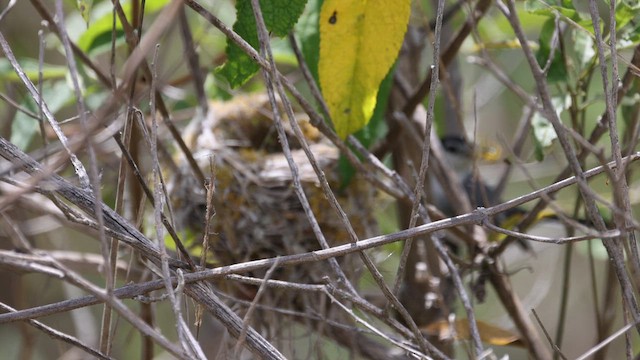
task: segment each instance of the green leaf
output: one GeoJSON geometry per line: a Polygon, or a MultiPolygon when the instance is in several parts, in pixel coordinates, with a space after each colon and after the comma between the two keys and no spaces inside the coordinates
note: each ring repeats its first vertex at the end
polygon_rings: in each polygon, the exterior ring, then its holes
{"type": "Polygon", "coordinates": [[[78,10],[85,21],[86,25],[89,26],[90,14],[92,8],[93,2],[93,0],[77,0],[76,3],[78,10]]]}
{"type": "MultiPolygon", "coordinates": [[[[393,83],[393,68],[381,83],[376,102],[376,107],[370,122],[361,130],[353,134],[364,146],[368,148],[377,141],[382,139],[388,131],[385,120],[385,115],[389,98],[393,83]]],[[[343,154],[341,155],[338,164],[338,170],[341,181],[341,189],[348,185],[355,174],[355,169],[343,154]]]]}
{"type": "Polygon", "coordinates": [[[593,33],[593,28],[591,19],[588,10],[588,5],[586,5],[587,12],[584,11],[585,4],[589,1],[579,2],[577,3],[581,6],[579,10],[574,6],[574,2],[570,0],[526,0],[525,4],[525,8],[529,13],[554,18],[559,15],[560,19],[566,22],[577,24],[589,32],[593,33]]]}
{"type": "MultiPolygon", "coordinates": [[[[43,64],[43,80],[48,80],[64,78],[68,72],[68,68],[65,66],[43,64]]],[[[11,82],[20,81],[18,76],[9,62],[6,58],[0,58],[0,83],[5,82],[11,82]]],[[[38,59],[27,58],[18,60],[25,73],[30,80],[35,83],[38,81],[38,59]]]]}
{"type": "Polygon", "coordinates": [[[640,10],[640,0],[622,0],[622,3],[626,6],[633,10],[640,10]]]}
{"type": "MultiPolygon", "coordinates": [[[[38,120],[32,118],[22,112],[18,112],[13,121],[10,141],[22,149],[27,149],[33,138],[39,131],[39,127],[38,120]]],[[[50,111],[54,114],[60,110],[64,106],[71,103],[74,95],[67,82],[62,81],[58,81],[51,84],[50,82],[43,84],[43,97],[50,111]]],[[[39,114],[39,108],[33,99],[29,97],[26,101],[22,101],[21,105],[35,114],[39,114]]]]}
{"type": "Polygon", "coordinates": [[[621,4],[616,7],[615,19],[616,17],[616,28],[618,31],[634,20],[638,14],[637,10],[630,7],[625,4],[621,4]]]}
{"type": "Polygon", "coordinates": [[[573,41],[572,44],[574,51],[575,57],[580,68],[583,68],[593,61],[593,59],[596,54],[594,47],[594,42],[590,35],[584,32],[580,31],[572,31],[571,36],[573,41]]]}
{"type": "Polygon", "coordinates": [[[577,13],[572,1],[570,0],[525,0],[525,10],[531,13],[540,15],[551,16],[555,16],[556,12],[557,12],[572,19],[577,13]]]}
{"type": "MultiPolygon", "coordinates": [[[[268,30],[274,35],[278,37],[283,37],[289,34],[298,20],[306,5],[307,0],[275,0],[267,1],[263,0],[260,3],[264,19],[268,30]]],[[[253,14],[251,14],[252,18],[253,20],[253,14]]]]}
{"type": "MultiPolygon", "coordinates": [[[[267,29],[274,35],[281,37],[287,35],[291,30],[304,10],[306,0],[270,0],[272,1],[261,0],[260,4],[267,29]]],[[[226,78],[232,88],[238,87],[250,79],[258,70],[259,66],[234,43],[227,38],[227,46],[226,50],[227,62],[217,70],[219,74],[226,78]]],[[[236,22],[234,23],[233,30],[252,46],[257,49],[259,45],[255,20],[250,0],[238,0],[236,4],[237,16],[236,22]]]]}
{"type": "Polygon", "coordinates": [[[640,43],[640,24],[634,28],[630,29],[628,33],[625,35],[624,39],[629,42],[633,44],[637,44],[640,43]]]}
{"type": "MultiPolygon", "coordinates": [[[[534,143],[534,154],[537,161],[542,161],[544,158],[545,150],[549,148],[557,137],[555,130],[549,120],[539,113],[537,111],[533,116],[531,124],[534,143]]],[[[568,95],[566,98],[558,97],[552,98],[552,102],[557,115],[560,116],[562,112],[570,106],[571,102],[571,99],[568,95]]]]}
{"type": "MultiPolygon", "coordinates": [[[[551,54],[551,48],[553,37],[555,30],[555,22],[553,18],[549,18],[543,25],[540,33],[539,44],[539,48],[536,54],[536,59],[541,67],[545,67],[551,54]]],[[[561,54],[561,50],[558,46],[554,51],[554,56],[549,67],[547,74],[547,80],[551,83],[563,81],[567,80],[567,70],[561,54]]]]}
{"type": "MultiPolygon", "coordinates": [[[[11,134],[10,141],[20,149],[26,150],[31,142],[34,136],[38,133],[39,127],[38,121],[21,112],[17,112],[15,117],[11,125],[11,134]]],[[[23,103],[22,106],[34,112],[38,112],[35,105],[31,103],[23,103]]]]}
{"type": "Polygon", "coordinates": [[[396,60],[407,28],[411,6],[411,0],[395,0],[391,1],[373,0],[325,0],[322,6],[320,21],[320,31],[321,35],[319,69],[320,85],[338,136],[343,138],[363,128],[372,117],[380,84],[396,60]]]}
{"type": "MultiPolygon", "coordinates": [[[[86,52],[94,53],[110,48],[104,45],[111,45],[113,19],[112,12],[110,11],[90,25],[88,29],[79,37],[77,44],[79,48],[86,52]]],[[[154,13],[160,10],[172,0],[155,0],[153,1],[147,1],[145,5],[145,13],[148,14],[154,13]]],[[[122,24],[116,15],[116,38],[118,43],[124,41],[124,33],[122,24]]],[[[123,2],[122,7],[125,14],[131,14],[131,1],[123,2]]]]}
{"type": "Polygon", "coordinates": [[[618,5],[616,9],[616,26],[618,34],[618,42],[617,47],[618,49],[631,48],[640,42],[640,0],[636,0],[634,5],[629,1],[618,5]]]}
{"type": "Polygon", "coordinates": [[[525,0],[524,7],[527,12],[534,14],[548,16],[553,15],[553,7],[551,4],[554,2],[545,3],[547,2],[542,2],[538,0],[525,0]]]}
{"type": "Polygon", "coordinates": [[[300,18],[296,26],[295,33],[300,45],[303,56],[308,67],[316,82],[319,82],[318,71],[320,38],[319,27],[319,18],[322,2],[322,0],[309,0],[307,7],[307,9],[300,18]]]}

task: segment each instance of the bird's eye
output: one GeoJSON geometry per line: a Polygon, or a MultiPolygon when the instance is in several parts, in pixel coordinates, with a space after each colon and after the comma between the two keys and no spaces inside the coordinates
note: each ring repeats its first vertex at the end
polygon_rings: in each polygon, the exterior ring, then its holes
{"type": "Polygon", "coordinates": [[[441,140],[443,147],[447,152],[455,154],[463,154],[469,152],[469,146],[465,139],[460,136],[444,136],[441,140]]]}

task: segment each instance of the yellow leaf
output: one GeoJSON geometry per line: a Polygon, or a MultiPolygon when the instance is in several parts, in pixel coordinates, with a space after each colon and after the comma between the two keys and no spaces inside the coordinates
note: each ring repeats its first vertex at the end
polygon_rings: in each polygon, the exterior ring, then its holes
{"type": "MultiPolygon", "coordinates": [[[[516,211],[507,217],[498,224],[497,225],[503,229],[512,230],[524,219],[525,212],[521,211],[516,211]]],[[[548,209],[544,209],[539,212],[534,221],[534,224],[548,218],[553,218],[557,216],[554,210],[548,209]]],[[[500,242],[507,238],[507,235],[502,233],[491,233],[489,237],[489,241],[496,242],[500,242]]]]}
{"type": "MultiPolygon", "coordinates": [[[[524,346],[518,335],[483,321],[477,321],[477,325],[481,340],[488,344],[498,346],[504,346],[508,345],[515,346],[524,346]]],[[[449,338],[455,329],[455,334],[454,338],[457,340],[471,340],[469,324],[467,319],[459,319],[453,322],[453,330],[449,322],[445,320],[438,321],[422,328],[422,331],[431,336],[437,336],[440,338],[449,338]]]]}
{"type": "Polygon", "coordinates": [[[320,17],[320,44],[319,77],[323,95],[327,103],[337,134],[342,138],[363,128],[371,118],[374,110],[379,86],[396,59],[406,31],[409,18],[411,0],[325,0],[322,6],[320,17]]]}

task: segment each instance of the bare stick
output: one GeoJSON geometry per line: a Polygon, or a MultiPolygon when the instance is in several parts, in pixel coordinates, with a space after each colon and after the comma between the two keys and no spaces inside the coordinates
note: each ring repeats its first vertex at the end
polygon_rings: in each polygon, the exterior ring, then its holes
{"type": "Polygon", "coordinates": [[[562,353],[556,344],[554,344],[546,328],[539,317],[535,309],[531,310],[538,324],[542,329],[548,341],[554,350],[554,352],[560,356],[563,360],[567,360],[567,359],[562,353]]]}
{"type": "MultiPolygon", "coordinates": [[[[67,343],[73,346],[82,350],[88,354],[100,359],[113,359],[105,354],[98,351],[83,343],[78,339],[55,329],[44,324],[36,320],[28,320],[29,324],[49,336],[53,338],[67,343]]],[[[0,308],[6,311],[15,312],[15,309],[5,304],[0,303],[0,308]]]]}
{"type": "Polygon", "coordinates": [[[0,31],[0,45],[7,59],[20,79],[24,84],[32,97],[41,108],[44,115],[60,141],[68,155],[83,188],[89,189],[90,181],[86,170],[83,165],[77,157],[71,150],[68,144],[68,140],[65,134],[63,133],[53,115],[37,90],[17,61],[8,43],[0,31]]]}
{"type": "Polygon", "coordinates": [[[243,326],[234,349],[235,355],[236,358],[240,358],[240,351],[242,346],[245,341],[247,335],[247,331],[250,322],[258,304],[267,287],[266,285],[267,281],[271,278],[274,272],[278,267],[278,257],[276,260],[266,273],[264,277],[264,281],[260,286],[255,296],[252,301],[250,306],[245,315],[243,319],[243,326]]]}
{"type": "MultiPolygon", "coordinates": [[[[508,0],[508,6],[504,5],[501,0],[497,3],[499,8],[511,24],[519,40],[535,80],[545,110],[544,114],[551,123],[555,130],[572,172],[576,175],[578,187],[581,195],[584,200],[588,216],[599,231],[606,231],[606,226],[598,210],[582,169],[575,152],[570,143],[566,132],[553,106],[543,73],[528,43],[516,13],[514,0],[508,0]]],[[[640,317],[640,313],[629,277],[625,267],[621,245],[613,240],[604,239],[603,244],[613,262],[616,273],[622,289],[623,297],[628,305],[635,320],[640,317]]],[[[637,330],[640,334],[640,325],[637,330]]]]}
{"type": "MultiPolygon", "coordinates": [[[[292,175],[294,190],[301,204],[315,236],[322,248],[327,249],[329,245],[312,210],[307,197],[303,190],[297,164],[294,161],[280,114],[275,96],[275,85],[274,81],[277,81],[277,74],[275,79],[272,77],[275,70],[275,65],[268,42],[268,34],[260,11],[259,2],[252,2],[252,6],[258,27],[258,34],[260,42],[260,50],[269,65],[268,68],[263,68],[262,72],[266,85],[270,103],[274,117],[279,139],[282,145],[283,153],[286,159],[292,175]]],[[[355,292],[352,285],[344,273],[335,259],[329,261],[330,266],[337,276],[340,281],[352,291],[355,292]]],[[[310,160],[312,165],[318,166],[317,162],[313,161],[314,157],[307,146],[305,149],[305,154],[310,160]]],[[[295,120],[293,114],[288,114],[293,127],[295,120]]],[[[302,137],[300,137],[301,145],[306,143],[302,137]]],[[[285,95],[281,99],[287,104],[285,95]]]]}
{"type": "MultiPolygon", "coordinates": [[[[612,66],[611,73],[611,87],[609,87],[609,78],[607,74],[607,64],[605,56],[605,46],[600,28],[600,19],[597,9],[597,3],[593,0],[589,0],[589,6],[590,14],[593,22],[596,41],[596,45],[605,95],[606,112],[608,116],[608,123],[612,155],[617,165],[617,172],[611,177],[614,202],[617,207],[623,210],[624,214],[632,215],[627,180],[627,172],[623,165],[619,135],[616,116],[616,111],[618,99],[619,78],[617,56],[615,2],[610,3],[610,22],[609,37],[612,66]]],[[[630,245],[630,264],[635,275],[640,274],[640,257],[635,232],[623,233],[620,238],[630,245]]],[[[614,215],[614,220],[617,227],[621,229],[626,228],[627,221],[624,216],[614,215]]],[[[629,308],[634,319],[638,318],[638,310],[633,307],[629,308]]],[[[640,291],[640,284],[636,279],[636,291],[640,291]]]]}

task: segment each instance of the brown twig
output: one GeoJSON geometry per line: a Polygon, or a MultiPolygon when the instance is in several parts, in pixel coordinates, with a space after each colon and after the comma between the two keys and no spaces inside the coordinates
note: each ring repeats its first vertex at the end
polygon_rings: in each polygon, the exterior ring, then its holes
{"type": "MultiPolygon", "coordinates": [[[[336,246],[329,249],[279,257],[279,262],[283,266],[323,260],[371,248],[457,226],[480,223],[486,218],[534,200],[545,194],[549,194],[576,183],[576,179],[572,177],[495,206],[477,210],[472,213],[429,223],[387,235],[382,235],[359,241],[355,244],[348,244],[336,246]]],[[[271,267],[276,258],[271,258],[251,261],[192,273],[184,274],[185,283],[189,283],[213,278],[234,273],[241,273],[271,267]]],[[[158,257],[153,246],[149,247],[146,238],[133,235],[135,231],[128,223],[121,225],[116,221],[118,217],[113,211],[105,207],[105,223],[108,228],[118,233],[128,234],[124,238],[128,240],[131,246],[138,248],[145,256],[158,257]]],[[[0,156],[23,163],[25,170],[37,172],[41,169],[29,161],[23,162],[25,155],[4,139],[0,138],[0,156]]],[[[54,191],[68,198],[76,204],[84,204],[84,200],[74,202],[78,198],[83,199],[83,195],[69,195],[73,192],[83,193],[81,189],[66,184],[65,180],[61,179],[54,175],[48,180],[56,185],[54,191]]],[[[0,323],[34,317],[33,312],[21,311],[14,314],[0,314],[0,323]]],[[[138,292],[143,293],[158,289],[164,286],[161,279],[135,288],[138,292]]],[[[584,172],[586,177],[591,177],[605,172],[602,165],[584,172]]],[[[626,162],[640,160],[640,152],[632,156],[624,158],[626,162]]],[[[36,312],[42,315],[50,313],[42,310],[51,311],[50,307],[44,306],[36,312]]],[[[84,205],[85,211],[90,212],[93,207],[84,205]]],[[[612,162],[607,165],[614,168],[615,164],[612,162]]],[[[134,288],[126,287],[124,293],[134,288]]],[[[121,297],[121,292],[116,295],[121,297]]],[[[172,281],[178,280],[172,277],[172,281]]]]}
{"type": "MultiPolygon", "coordinates": [[[[522,46],[523,51],[528,62],[545,110],[544,115],[550,121],[554,128],[572,172],[576,175],[578,187],[585,204],[587,213],[590,220],[599,231],[606,231],[606,226],[598,210],[582,169],[575,152],[569,141],[568,136],[553,106],[544,75],[531,49],[528,44],[516,13],[515,4],[512,0],[509,0],[507,6],[498,0],[498,6],[512,26],[522,46]]],[[[640,313],[631,282],[625,268],[621,245],[613,240],[603,240],[604,245],[614,265],[618,279],[622,288],[623,297],[635,319],[639,317],[640,313]]],[[[640,326],[637,330],[640,334],[640,326]]]]}
{"type": "MultiPolygon", "coordinates": [[[[28,322],[30,325],[41,331],[45,334],[53,338],[69,344],[81,350],[94,357],[101,359],[113,359],[113,358],[83,343],[83,342],[76,338],[46,325],[39,321],[30,319],[28,322]]],[[[6,311],[13,312],[17,310],[5,304],[0,303],[0,308],[6,311]]]]}

